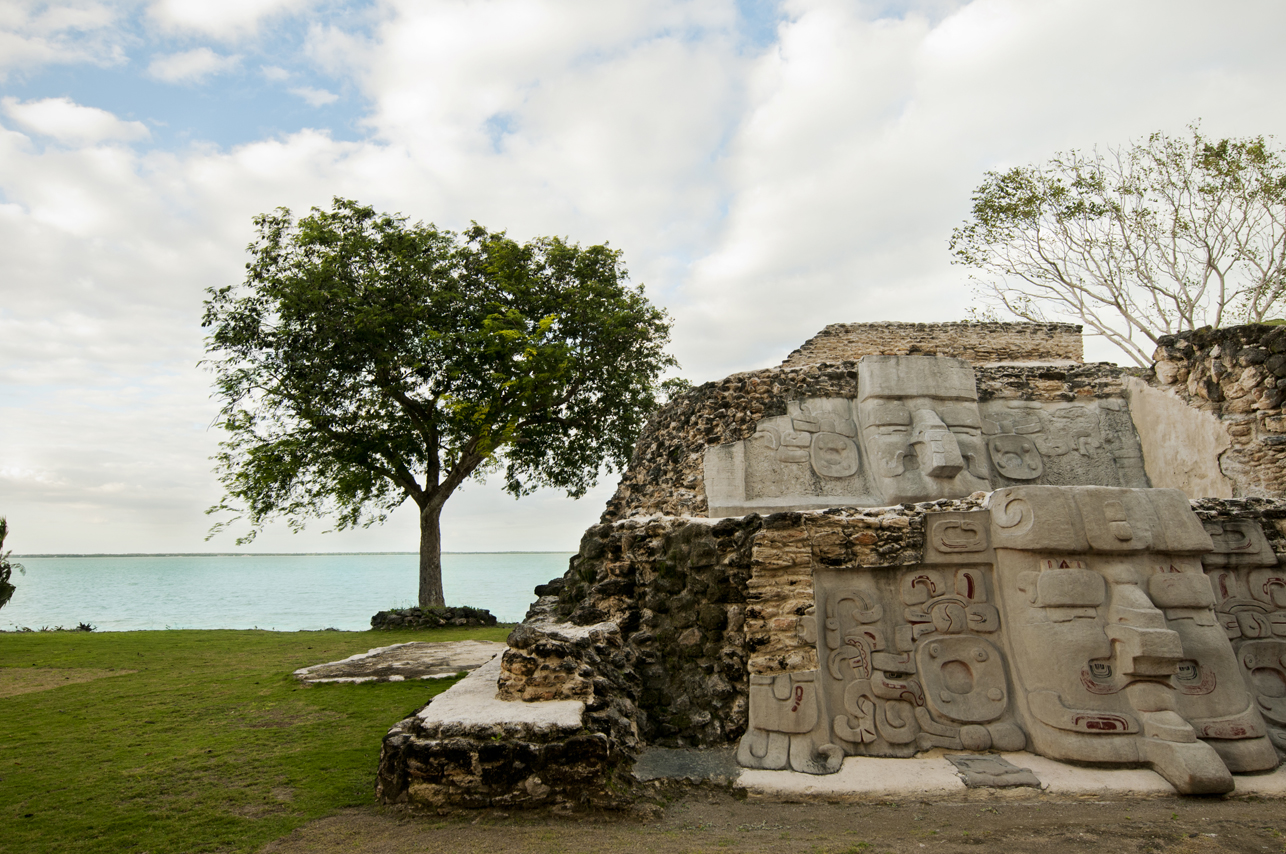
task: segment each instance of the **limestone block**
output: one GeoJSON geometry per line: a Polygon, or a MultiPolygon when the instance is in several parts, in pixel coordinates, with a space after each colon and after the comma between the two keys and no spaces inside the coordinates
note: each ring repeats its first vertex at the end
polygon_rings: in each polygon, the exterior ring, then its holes
{"type": "Polygon", "coordinates": [[[1177,362],[1165,361],[1158,361],[1154,367],[1158,381],[1166,385],[1172,385],[1186,381],[1188,376],[1187,368],[1177,362]]]}

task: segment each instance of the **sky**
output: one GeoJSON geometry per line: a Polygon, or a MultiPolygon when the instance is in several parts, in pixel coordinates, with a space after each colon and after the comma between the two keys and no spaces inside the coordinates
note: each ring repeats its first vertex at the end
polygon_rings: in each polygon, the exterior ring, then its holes
{"type": "MultiPolygon", "coordinates": [[[[1278,0],[884,0],[375,0],[140,0],[65,2],[0,0],[0,514],[8,517],[15,554],[236,551],[235,532],[206,539],[221,489],[209,462],[221,439],[200,321],[206,290],[240,281],[256,214],[284,206],[300,214],[340,196],[453,230],[475,221],[520,240],[548,234],[621,249],[632,278],[673,317],[672,345],[683,376],[697,383],[772,365],[831,322],[961,320],[972,303],[966,270],[952,265],[947,245],[985,171],[1043,161],[1059,151],[1120,145],[1158,131],[1179,135],[1196,119],[1208,136],[1286,135],[1285,5],[1278,0]]],[[[573,550],[616,486],[611,475],[579,502],[551,490],[515,501],[494,483],[469,483],[444,509],[443,544],[447,551],[573,550]]],[[[336,533],[321,519],[297,535],[275,524],[245,551],[415,551],[418,527],[409,502],[380,527],[336,533]]],[[[1104,345],[1089,341],[1090,358],[1117,359],[1104,345]]]]}

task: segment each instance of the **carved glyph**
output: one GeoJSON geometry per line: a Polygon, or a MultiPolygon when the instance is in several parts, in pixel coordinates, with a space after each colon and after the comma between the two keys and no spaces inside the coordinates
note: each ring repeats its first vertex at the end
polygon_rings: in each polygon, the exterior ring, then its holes
{"type": "Polygon", "coordinates": [[[759,420],[750,439],[709,448],[704,457],[705,488],[710,516],[845,506],[878,506],[961,497],[998,486],[1029,484],[1147,487],[1140,446],[1124,399],[1089,400],[1085,402],[993,400],[979,404],[973,368],[963,360],[925,356],[863,356],[852,397],[810,398],[788,401],[786,414],[759,420]]]}
{"type": "Polygon", "coordinates": [[[817,645],[819,669],[752,678],[749,731],[739,750],[742,763],[823,773],[836,769],[844,755],[906,757],[930,748],[973,751],[1030,749],[1052,758],[1081,762],[1149,765],[1183,793],[1218,793],[1233,789],[1232,775],[1276,768],[1279,748],[1286,752],[1286,578],[1258,525],[1241,520],[1200,523],[1178,490],[1029,486],[996,490],[986,510],[925,512],[923,562],[899,567],[814,568],[815,603],[805,637],[817,645]]]}
{"type": "Polygon", "coordinates": [[[1204,523],[1214,542],[1214,551],[1202,558],[1209,578],[1215,613],[1221,632],[1230,643],[1241,678],[1253,695],[1256,708],[1266,723],[1268,736],[1280,750],[1286,751],[1286,577],[1258,524],[1249,520],[1221,520],[1204,523]]]}

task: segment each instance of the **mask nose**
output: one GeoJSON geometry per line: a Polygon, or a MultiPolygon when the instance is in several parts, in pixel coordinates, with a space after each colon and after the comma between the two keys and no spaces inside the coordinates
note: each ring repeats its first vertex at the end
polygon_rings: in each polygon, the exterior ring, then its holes
{"type": "Polygon", "coordinates": [[[916,451],[922,472],[931,477],[948,479],[953,478],[963,470],[964,462],[956,439],[935,411],[928,408],[914,411],[912,423],[912,444],[916,451]]]}

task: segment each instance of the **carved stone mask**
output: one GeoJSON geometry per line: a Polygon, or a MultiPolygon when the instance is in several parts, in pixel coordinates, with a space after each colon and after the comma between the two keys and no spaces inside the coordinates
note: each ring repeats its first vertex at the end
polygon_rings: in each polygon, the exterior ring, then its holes
{"type": "Polygon", "coordinates": [[[963,360],[923,356],[865,356],[859,363],[858,414],[861,424],[861,435],[874,486],[887,504],[960,497],[991,488],[972,368],[963,360]]]}

